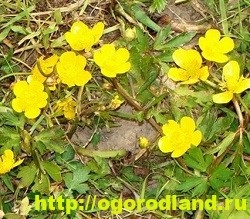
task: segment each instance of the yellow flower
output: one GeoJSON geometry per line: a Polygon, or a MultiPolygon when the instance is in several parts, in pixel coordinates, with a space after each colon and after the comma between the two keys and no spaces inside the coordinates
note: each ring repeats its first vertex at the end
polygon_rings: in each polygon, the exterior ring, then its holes
{"type": "Polygon", "coordinates": [[[131,28],[128,28],[125,30],[124,37],[126,40],[131,41],[137,37],[136,31],[135,27],[131,28]]]}
{"type": "Polygon", "coordinates": [[[68,97],[62,101],[58,101],[56,104],[56,112],[54,113],[63,114],[64,114],[65,118],[68,118],[66,119],[70,120],[75,118],[75,108],[77,105],[77,103],[71,98],[73,97],[68,97]]]}
{"type": "Polygon", "coordinates": [[[199,46],[202,51],[202,55],[206,60],[213,61],[219,63],[223,63],[227,62],[229,58],[224,54],[226,54],[234,49],[234,44],[233,40],[229,37],[223,37],[221,40],[221,35],[219,31],[215,29],[210,29],[206,32],[205,37],[200,37],[198,42],[199,46]]]}
{"type": "Polygon", "coordinates": [[[131,66],[130,62],[128,62],[129,57],[130,55],[128,50],[124,48],[119,48],[121,49],[116,50],[114,45],[110,44],[104,44],[99,51],[95,52],[94,55],[94,60],[97,65],[101,68],[101,72],[104,76],[114,78],[112,77],[116,77],[117,74],[127,73],[126,72],[130,70],[131,66]]]}
{"type": "Polygon", "coordinates": [[[229,61],[223,68],[223,72],[222,76],[223,78],[223,82],[221,85],[222,87],[225,91],[221,93],[213,95],[213,101],[216,103],[228,103],[231,99],[232,101],[233,95],[234,93],[238,94],[241,93],[247,89],[250,88],[250,80],[248,77],[247,79],[242,76],[240,78],[240,68],[238,62],[234,61],[229,61]]]}
{"type": "Polygon", "coordinates": [[[115,109],[119,108],[124,101],[120,99],[121,98],[117,95],[115,95],[113,99],[111,101],[109,105],[109,106],[111,109],[115,109]]]}
{"type": "Polygon", "coordinates": [[[91,29],[81,21],[76,21],[72,26],[70,30],[70,31],[65,33],[65,38],[73,50],[80,51],[85,49],[86,52],[89,52],[92,46],[98,42],[101,37],[103,33],[104,28],[104,24],[101,22],[96,23],[92,29],[91,29]]]}
{"type": "Polygon", "coordinates": [[[142,148],[147,148],[149,144],[149,142],[147,138],[145,137],[139,137],[139,146],[142,148]]]}
{"type": "Polygon", "coordinates": [[[41,108],[44,108],[47,104],[48,93],[44,92],[44,87],[42,83],[34,80],[35,81],[32,80],[29,84],[25,81],[21,81],[17,82],[14,86],[13,91],[16,96],[16,98],[12,100],[12,106],[15,111],[20,113],[24,111],[25,112],[25,116],[30,119],[36,118],[40,114],[41,108]]]}
{"type": "Polygon", "coordinates": [[[175,50],[173,54],[173,59],[175,62],[180,68],[170,68],[168,72],[168,77],[175,81],[182,81],[182,84],[193,84],[199,81],[200,80],[204,81],[208,78],[209,74],[207,66],[202,67],[202,59],[199,53],[195,50],[191,49],[185,50],[181,48],[176,50],[175,50]]]}
{"type": "Polygon", "coordinates": [[[70,87],[75,85],[80,86],[84,86],[92,77],[90,73],[84,69],[86,65],[86,59],[85,57],[81,55],[77,55],[73,52],[65,52],[60,56],[59,61],[56,66],[57,71],[59,78],[60,79],[62,83],[66,84],[70,87]]]}
{"type": "Polygon", "coordinates": [[[3,155],[0,156],[0,175],[5,173],[10,172],[10,170],[19,165],[23,162],[23,159],[20,159],[15,162],[14,157],[14,155],[12,151],[8,149],[6,150],[5,150],[3,155]]]}
{"type": "Polygon", "coordinates": [[[196,128],[195,123],[193,119],[189,117],[183,117],[180,122],[180,124],[173,120],[168,120],[168,123],[164,124],[162,128],[164,135],[164,136],[159,139],[158,145],[160,150],[164,153],[172,152],[171,156],[175,158],[175,157],[179,157],[183,155],[190,147],[191,149],[191,145],[196,146],[200,144],[202,138],[202,134],[199,130],[195,130],[196,128]]]}
{"type": "Polygon", "coordinates": [[[52,55],[52,56],[46,59],[45,60],[43,56],[39,58],[36,64],[32,70],[31,73],[32,74],[28,76],[27,81],[30,82],[33,80],[40,81],[38,82],[44,83],[46,80],[46,83],[49,87],[50,90],[55,90],[55,85],[59,82],[57,81],[52,84],[47,82],[52,80],[50,79],[55,77],[56,76],[51,76],[54,70],[54,68],[59,58],[57,55],[52,55]]]}

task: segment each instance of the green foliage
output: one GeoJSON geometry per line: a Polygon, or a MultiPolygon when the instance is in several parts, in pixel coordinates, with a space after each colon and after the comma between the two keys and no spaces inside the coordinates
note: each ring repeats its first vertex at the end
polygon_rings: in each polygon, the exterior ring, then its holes
{"type": "Polygon", "coordinates": [[[160,13],[164,10],[167,5],[167,0],[153,0],[153,1],[150,7],[149,6],[149,11],[152,13],[158,11],[156,12],[160,13]]]}

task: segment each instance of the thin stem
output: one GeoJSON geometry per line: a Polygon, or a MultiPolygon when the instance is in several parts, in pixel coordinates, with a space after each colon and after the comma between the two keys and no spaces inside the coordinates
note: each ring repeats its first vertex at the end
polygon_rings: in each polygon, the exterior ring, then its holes
{"type": "Polygon", "coordinates": [[[249,116],[250,114],[250,109],[249,111],[248,107],[244,101],[239,94],[238,96],[237,94],[237,98],[248,114],[249,116]]]}
{"type": "MultiPolygon", "coordinates": [[[[141,105],[128,94],[118,82],[117,79],[113,79],[112,81],[119,94],[126,100],[128,104],[135,108],[138,111],[142,111],[145,115],[146,113],[146,112],[141,105]]],[[[153,118],[148,118],[150,119],[146,119],[152,126],[154,128],[160,133],[162,134],[162,130],[161,128],[156,122],[153,118]]]]}
{"type": "Polygon", "coordinates": [[[239,105],[238,101],[234,96],[232,100],[237,114],[238,115],[239,123],[240,124],[239,127],[240,140],[239,142],[241,146],[242,143],[242,136],[244,128],[244,119],[239,105]]]}
{"type": "Polygon", "coordinates": [[[26,73],[22,72],[20,73],[13,73],[6,75],[2,76],[0,79],[0,81],[4,80],[4,79],[12,76],[25,75],[30,75],[30,73],[26,73]]]}

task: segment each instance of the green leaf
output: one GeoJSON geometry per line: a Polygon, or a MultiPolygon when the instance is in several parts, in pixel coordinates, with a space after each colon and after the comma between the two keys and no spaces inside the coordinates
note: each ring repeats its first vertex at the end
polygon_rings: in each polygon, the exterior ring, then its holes
{"type": "Polygon", "coordinates": [[[137,26],[136,31],[137,38],[138,44],[136,46],[137,50],[138,48],[140,52],[144,52],[148,49],[149,45],[149,37],[138,27],[137,26]]]}
{"type": "Polygon", "coordinates": [[[61,168],[56,164],[49,161],[42,161],[42,166],[43,166],[45,170],[52,179],[58,182],[62,181],[61,172],[61,168]]]}
{"type": "Polygon", "coordinates": [[[0,43],[7,37],[10,31],[10,27],[5,28],[1,33],[0,31],[0,43]]]}
{"type": "Polygon", "coordinates": [[[149,18],[149,17],[144,11],[138,4],[132,4],[131,6],[130,4],[129,10],[137,20],[148,27],[157,32],[161,30],[161,27],[149,18]]]}
{"type": "Polygon", "coordinates": [[[153,1],[150,7],[149,6],[149,10],[152,14],[153,13],[157,11],[159,13],[160,13],[164,10],[167,5],[167,0],[153,0],[153,1]]]}
{"type": "Polygon", "coordinates": [[[25,187],[29,187],[34,181],[37,173],[37,169],[34,163],[33,162],[28,166],[26,166],[20,167],[20,169],[18,173],[17,178],[21,178],[20,180],[19,187],[21,188],[25,187]]]}
{"type": "Polygon", "coordinates": [[[4,124],[7,125],[11,126],[18,127],[21,129],[23,129],[25,123],[25,119],[24,116],[21,115],[17,116],[16,113],[15,115],[11,109],[7,110],[5,107],[1,106],[0,113],[1,111],[0,118],[2,120],[4,120],[4,124]]]}
{"type": "Polygon", "coordinates": [[[54,18],[56,22],[56,24],[61,24],[62,22],[62,15],[60,9],[58,9],[54,11],[54,18]]]}
{"type": "Polygon", "coordinates": [[[75,190],[81,194],[84,194],[89,189],[87,184],[85,183],[89,178],[90,169],[86,167],[82,167],[75,170],[71,173],[66,173],[63,177],[63,179],[67,188],[70,190],[75,190]]]}
{"type": "Polygon", "coordinates": [[[194,169],[198,170],[202,172],[206,172],[207,169],[211,164],[213,160],[213,155],[206,155],[204,156],[200,148],[198,147],[193,147],[190,151],[189,149],[189,153],[183,156],[185,161],[186,165],[194,169]]]}
{"type": "Polygon", "coordinates": [[[14,192],[14,188],[10,177],[8,174],[4,174],[1,178],[2,179],[4,183],[10,191],[14,192]]]}
{"type": "Polygon", "coordinates": [[[192,192],[192,197],[198,197],[206,193],[206,192],[208,188],[207,182],[203,177],[201,181],[200,179],[200,184],[199,184],[195,187],[194,188],[192,192]]]}
{"type": "Polygon", "coordinates": [[[215,147],[211,149],[206,152],[208,154],[213,154],[218,152],[218,155],[216,156],[219,156],[226,151],[226,150],[231,144],[235,138],[236,137],[236,133],[232,132],[230,132],[226,135],[228,136],[222,140],[220,144],[219,144],[215,147]]]}
{"type": "Polygon", "coordinates": [[[34,186],[33,184],[32,190],[33,192],[37,191],[41,193],[42,194],[49,195],[50,191],[50,182],[48,176],[44,174],[40,174],[36,177],[35,182],[34,186]]]}
{"type": "Polygon", "coordinates": [[[22,215],[12,213],[8,213],[4,215],[4,218],[7,219],[25,219],[26,217],[22,215]]]}
{"type": "Polygon", "coordinates": [[[196,188],[193,192],[194,195],[200,195],[204,193],[206,188],[205,189],[206,183],[205,179],[197,176],[192,176],[187,178],[186,179],[186,180],[177,186],[177,190],[184,192],[187,192],[199,186],[197,190],[196,188]]]}
{"type": "Polygon", "coordinates": [[[211,185],[215,190],[219,190],[220,188],[225,187],[230,185],[229,182],[230,179],[233,174],[230,169],[226,168],[223,164],[221,164],[215,168],[212,173],[210,179],[209,177],[209,182],[211,185]]]}
{"type": "Polygon", "coordinates": [[[189,32],[185,33],[182,33],[179,35],[173,38],[167,42],[166,47],[174,48],[179,47],[186,43],[190,42],[196,34],[196,32],[189,32]]]}
{"type": "Polygon", "coordinates": [[[21,149],[20,146],[20,135],[16,129],[11,127],[6,126],[2,126],[1,128],[0,126],[0,145],[4,145],[0,148],[0,153],[7,149],[12,149],[17,153],[19,153],[21,149]]]}
{"type": "Polygon", "coordinates": [[[153,48],[157,50],[160,49],[164,42],[166,40],[169,35],[171,30],[171,26],[169,25],[168,25],[162,29],[157,33],[153,47],[153,48]]]}
{"type": "Polygon", "coordinates": [[[22,26],[18,25],[13,25],[12,27],[11,25],[11,30],[16,33],[19,33],[25,35],[29,32],[22,26]]]}
{"type": "Polygon", "coordinates": [[[61,140],[64,135],[64,133],[60,128],[56,127],[54,128],[44,130],[41,132],[36,136],[34,138],[37,143],[40,142],[41,142],[45,145],[48,150],[57,152],[58,153],[63,153],[65,149],[65,148],[68,143],[62,140],[61,140]]]}

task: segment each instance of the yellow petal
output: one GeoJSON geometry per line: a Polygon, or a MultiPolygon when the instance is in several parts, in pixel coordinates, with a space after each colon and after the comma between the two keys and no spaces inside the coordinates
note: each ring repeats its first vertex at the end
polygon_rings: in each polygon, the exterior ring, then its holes
{"type": "Polygon", "coordinates": [[[70,120],[75,118],[75,113],[74,109],[70,110],[64,112],[65,118],[69,119],[70,120]]]}
{"type": "Polygon", "coordinates": [[[12,107],[16,112],[20,113],[25,110],[25,103],[21,100],[19,98],[15,98],[14,100],[13,98],[11,105],[12,103],[12,107]]]}
{"type": "Polygon", "coordinates": [[[100,50],[102,54],[102,55],[104,58],[109,57],[115,56],[116,54],[115,46],[112,44],[104,44],[101,48],[100,50]]]}
{"type": "Polygon", "coordinates": [[[27,88],[28,87],[28,83],[25,81],[18,81],[14,86],[14,87],[13,91],[16,96],[19,96],[23,94],[27,88]]]}
{"type": "Polygon", "coordinates": [[[170,135],[177,130],[179,131],[180,127],[180,126],[176,121],[172,120],[168,120],[168,122],[162,126],[162,130],[165,135],[169,135],[170,132],[170,135]]]}
{"type": "Polygon", "coordinates": [[[128,50],[124,48],[121,48],[117,50],[116,53],[115,61],[122,63],[127,62],[128,60],[130,55],[128,50]]]}
{"type": "Polygon", "coordinates": [[[112,78],[116,77],[117,73],[113,71],[108,70],[110,69],[105,68],[101,68],[101,72],[104,76],[112,78]]]}
{"type": "Polygon", "coordinates": [[[129,71],[131,67],[131,64],[129,62],[125,62],[127,63],[124,63],[118,66],[116,70],[117,75],[118,74],[122,74],[125,73],[129,71]]]}
{"type": "Polygon", "coordinates": [[[198,51],[192,49],[186,50],[185,50],[181,48],[176,50],[175,50],[173,54],[173,59],[178,66],[186,70],[193,69],[198,69],[200,68],[202,63],[202,59],[198,51]]]}
{"type": "Polygon", "coordinates": [[[24,159],[20,159],[16,161],[12,166],[12,168],[13,168],[19,165],[23,162],[24,159]]]}
{"type": "Polygon", "coordinates": [[[223,37],[219,42],[219,47],[217,49],[222,53],[227,53],[233,50],[234,48],[234,41],[229,37],[223,37]]]}
{"type": "Polygon", "coordinates": [[[191,144],[195,146],[198,146],[200,143],[202,139],[202,133],[198,130],[197,130],[192,134],[191,139],[191,144]]]}
{"type": "Polygon", "coordinates": [[[226,91],[221,93],[213,95],[213,102],[218,103],[228,103],[231,99],[232,101],[233,95],[234,94],[230,91],[226,91]]]}
{"type": "Polygon", "coordinates": [[[83,86],[92,78],[92,74],[91,76],[90,72],[82,70],[84,71],[80,72],[82,73],[78,75],[76,81],[75,79],[75,84],[78,86],[83,86]]]}
{"type": "Polygon", "coordinates": [[[209,73],[208,66],[205,66],[200,69],[199,68],[198,76],[199,74],[199,79],[203,81],[206,81],[209,75],[209,73]]]}
{"type": "Polygon", "coordinates": [[[27,118],[32,119],[33,119],[39,116],[40,112],[40,109],[38,108],[28,108],[24,111],[26,112],[24,113],[27,118]]]}
{"type": "Polygon", "coordinates": [[[170,68],[168,72],[168,74],[167,72],[169,78],[175,81],[184,81],[188,80],[189,76],[189,75],[186,70],[179,68],[170,68]]]}
{"type": "Polygon", "coordinates": [[[220,39],[221,35],[219,31],[220,30],[214,29],[210,29],[206,32],[205,37],[208,42],[213,42],[211,43],[215,42],[218,42],[220,39]]]}
{"type": "Polygon", "coordinates": [[[175,148],[173,144],[172,143],[171,139],[166,136],[164,136],[160,138],[158,142],[159,149],[164,153],[172,152],[175,148]]]}
{"type": "Polygon", "coordinates": [[[92,29],[92,33],[94,38],[94,44],[96,44],[98,42],[102,35],[104,30],[104,23],[102,22],[98,22],[97,25],[96,23],[92,29]]]}
{"type": "Polygon", "coordinates": [[[222,73],[223,78],[226,82],[228,90],[229,90],[233,91],[235,86],[238,82],[239,81],[240,69],[238,62],[234,61],[229,61],[223,68],[223,75],[222,73]]]}
{"type": "Polygon", "coordinates": [[[180,126],[182,131],[185,133],[193,133],[195,129],[195,124],[194,120],[190,117],[185,116],[185,117],[182,118],[180,122],[180,126]]]}
{"type": "Polygon", "coordinates": [[[250,80],[249,78],[247,79],[242,79],[236,84],[234,92],[237,93],[241,93],[246,90],[250,88],[250,80]]]}
{"type": "Polygon", "coordinates": [[[101,51],[96,51],[98,52],[95,52],[93,57],[94,61],[98,66],[102,66],[104,64],[105,60],[103,58],[101,51]]]}
{"type": "Polygon", "coordinates": [[[12,161],[12,159],[14,163],[14,156],[13,152],[9,149],[6,149],[8,150],[5,150],[3,156],[2,154],[2,159],[5,160],[12,161]]]}
{"type": "Polygon", "coordinates": [[[183,146],[179,148],[174,150],[171,155],[171,157],[176,158],[181,156],[191,147],[183,146]]]}
{"type": "Polygon", "coordinates": [[[81,34],[87,31],[88,31],[89,27],[88,29],[88,26],[81,21],[77,21],[75,22],[74,22],[70,30],[72,33],[78,35],[76,34],[81,34]]]}
{"type": "Polygon", "coordinates": [[[41,82],[37,81],[33,80],[35,81],[31,81],[29,85],[29,89],[32,90],[39,92],[42,92],[44,90],[44,86],[41,82]]]}
{"type": "Polygon", "coordinates": [[[213,61],[219,63],[224,63],[228,61],[229,60],[228,56],[225,55],[220,53],[216,53],[209,51],[205,51],[205,49],[202,53],[202,55],[206,60],[213,61]]]}

